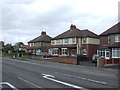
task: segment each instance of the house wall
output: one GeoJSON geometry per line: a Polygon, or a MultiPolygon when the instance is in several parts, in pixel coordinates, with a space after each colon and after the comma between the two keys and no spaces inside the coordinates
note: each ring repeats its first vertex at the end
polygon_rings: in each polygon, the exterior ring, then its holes
{"type": "Polygon", "coordinates": [[[106,44],[108,44],[108,36],[101,36],[100,39],[100,46],[102,46],[106,44]]]}
{"type": "Polygon", "coordinates": [[[95,38],[91,38],[87,37],[88,38],[82,38],[82,44],[100,44],[100,39],[95,38]]]}
{"type": "Polygon", "coordinates": [[[87,50],[87,57],[90,59],[92,59],[93,54],[97,54],[97,50],[99,46],[100,45],[90,44],[85,44],[84,43],[83,48],[87,50]]]}
{"type": "Polygon", "coordinates": [[[55,40],[51,40],[51,45],[63,45],[70,44],[76,44],[76,39],[75,37],[75,42],[73,43],[72,40],[74,38],[65,38],[70,40],[67,42],[69,43],[65,43],[65,39],[61,39],[55,40]],[[60,40],[60,43],[58,43],[58,40],[60,40]],[[53,42],[55,43],[52,43],[53,42]]]}

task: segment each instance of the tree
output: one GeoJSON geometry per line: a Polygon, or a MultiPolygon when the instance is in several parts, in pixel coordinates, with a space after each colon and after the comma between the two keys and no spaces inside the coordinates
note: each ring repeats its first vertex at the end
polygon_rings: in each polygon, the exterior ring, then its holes
{"type": "Polygon", "coordinates": [[[14,47],[10,44],[9,43],[5,45],[3,49],[3,52],[8,53],[13,52],[14,51],[14,47]]]}

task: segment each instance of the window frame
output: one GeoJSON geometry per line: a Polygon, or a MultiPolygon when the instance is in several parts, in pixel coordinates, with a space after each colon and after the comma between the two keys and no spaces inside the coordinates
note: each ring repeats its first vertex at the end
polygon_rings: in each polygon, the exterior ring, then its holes
{"type": "Polygon", "coordinates": [[[120,48],[112,48],[112,58],[120,58],[120,54],[119,56],[120,52],[120,48]],[[118,55],[118,56],[117,57],[117,55],[118,55]]]}
{"type": "Polygon", "coordinates": [[[115,34],[115,42],[120,42],[120,34],[115,34]]]}

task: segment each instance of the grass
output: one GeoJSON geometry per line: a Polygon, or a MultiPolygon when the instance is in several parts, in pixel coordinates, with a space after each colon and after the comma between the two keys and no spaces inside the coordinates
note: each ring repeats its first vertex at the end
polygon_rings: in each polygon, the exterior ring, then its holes
{"type": "Polygon", "coordinates": [[[22,61],[26,61],[29,60],[21,57],[13,57],[10,59],[22,60],[22,61]]]}

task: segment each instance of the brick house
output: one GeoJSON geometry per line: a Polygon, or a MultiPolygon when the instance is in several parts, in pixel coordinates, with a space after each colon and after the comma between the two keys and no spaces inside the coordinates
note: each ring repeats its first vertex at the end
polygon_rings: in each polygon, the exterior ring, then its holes
{"type": "Polygon", "coordinates": [[[42,31],[40,36],[39,36],[32,40],[28,42],[28,51],[32,53],[33,54],[35,54],[39,52],[48,52],[48,51],[50,44],[51,37],[46,34],[47,33],[42,31]]]}
{"type": "Polygon", "coordinates": [[[118,23],[107,30],[101,34],[99,35],[100,39],[100,46],[98,50],[97,51],[98,54],[102,56],[104,56],[107,61],[107,63],[118,63],[120,60],[120,32],[119,28],[120,26],[120,22],[118,23]]]}
{"type": "Polygon", "coordinates": [[[50,53],[54,56],[73,56],[77,54],[80,54],[85,55],[89,58],[91,59],[93,54],[97,53],[97,49],[99,45],[100,41],[99,43],[99,39],[98,35],[97,35],[94,33],[86,29],[87,30],[79,30],[78,27],[77,29],[75,25],[71,25],[69,30],[68,30],[57,36],[51,39],[51,48],[49,49],[49,53],[50,53]]]}

